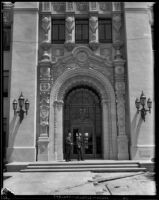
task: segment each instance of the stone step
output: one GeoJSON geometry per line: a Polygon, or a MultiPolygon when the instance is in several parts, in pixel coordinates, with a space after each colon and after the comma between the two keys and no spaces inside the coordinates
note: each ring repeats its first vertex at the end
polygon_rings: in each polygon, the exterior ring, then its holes
{"type": "Polygon", "coordinates": [[[109,162],[105,161],[106,162],[100,161],[102,162],[98,162],[94,161],[96,162],[91,161],[93,162],[85,161],[76,161],[64,162],[66,161],[60,162],[51,162],[45,161],[47,162],[39,162],[29,163],[29,166],[35,166],[40,165],[38,166],[43,166],[48,165],[46,166],[52,165],[50,166],[55,165],[79,165],[79,164],[86,165],[115,165],[126,164],[130,165],[128,164],[132,165],[130,164],[135,164],[139,165],[139,162],[129,161],[113,161],[109,162]]]}
{"type": "Polygon", "coordinates": [[[100,165],[102,164],[98,165],[86,165],[88,164],[83,165],[81,164],[75,165],[69,164],[71,165],[31,165],[27,166],[27,169],[57,169],[61,168],[63,169],[67,168],[65,169],[72,168],[70,169],[77,168],[136,168],[140,166],[137,164],[123,164],[105,165],[107,164],[100,165]]]}
{"type": "Polygon", "coordinates": [[[136,167],[138,168],[76,168],[60,169],[27,169],[29,168],[21,170],[19,171],[21,172],[76,172],[85,171],[100,172],[133,172],[146,171],[146,168],[142,168],[136,167]]]}

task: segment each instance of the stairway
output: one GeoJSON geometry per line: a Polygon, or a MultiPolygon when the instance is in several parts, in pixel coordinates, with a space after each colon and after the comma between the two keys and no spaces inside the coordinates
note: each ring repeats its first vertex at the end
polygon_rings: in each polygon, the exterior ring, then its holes
{"type": "Polygon", "coordinates": [[[26,168],[25,169],[21,169],[20,172],[81,172],[85,171],[98,172],[133,172],[146,171],[146,168],[142,167],[139,166],[141,165],[137,162],[131,161],[99,161],[93,160],[95,161],[83,161],[59,162],[40,162],[32,163],[28,164],[26,168]]]}

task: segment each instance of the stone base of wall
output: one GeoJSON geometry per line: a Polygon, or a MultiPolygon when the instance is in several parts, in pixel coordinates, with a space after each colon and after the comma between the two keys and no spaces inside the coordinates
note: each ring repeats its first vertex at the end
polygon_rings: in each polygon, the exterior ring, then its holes
{"type": "Polygon", "coordinates": [[[34,147],[16,147],[12,148],[11,147],[7,148],[7,161],[10,162],[32,162],[36,161],[36,148],[34,147]]]}

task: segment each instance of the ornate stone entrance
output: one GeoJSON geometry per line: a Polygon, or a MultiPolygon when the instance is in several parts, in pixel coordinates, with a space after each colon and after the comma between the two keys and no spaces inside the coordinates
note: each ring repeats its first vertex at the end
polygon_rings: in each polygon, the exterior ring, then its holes
{"type": "Polygon", "coordinates": [[[50,101],[50,111],[49,130],[50,134],[49,139],[49,160],[64,160],[63,137],[64,131],[63,127],[64,123],[63,122],[63,118],[64,100],[66,95],[71,89],[82,85],[86,85],[87,87],[94,88],[98,93],[100,97],[101,102],[102,116],[102,159],[117,159],[117,146],[116,111],[115,96],[113,88],[111,84],[108,79],[99,72],[92,69],[86,69],[76,68],[78,69],[73,69],[65,72],[58,78],[53,87],[51,92],[50,101]]]}
{"type": "MultiPolygon", "coordinates": [[[[89,87],[85,85],[81,85],[70,90],[66,95],[64,102],[64,139],[66,138],[66,134],[69,132],[73,133],[72,134],[73,142],[73,146],[71,154],[72,159],[73,158],[77,158],[76,143],[76,133],[81,133],[82,135],[83,141],[85,137],[85,133],[88,133],[88,147],[83,150],[84,158],[85,159],[90,159],[101,158],[102,154],[102,119],[101,114],[102,116],[101,101],[99,95],[89,87]]],[[[65,156],[65,139],[63,143],[64,149],[64,158],[65,156]]]]}

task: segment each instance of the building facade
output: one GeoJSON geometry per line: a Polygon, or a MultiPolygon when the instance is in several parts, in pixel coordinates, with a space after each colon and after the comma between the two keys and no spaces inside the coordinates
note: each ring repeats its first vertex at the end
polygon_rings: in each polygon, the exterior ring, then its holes
{"type": "Polygon", "coordinates": [[[72,158],[77,158],[76,143],[76,133],[82,133],[83,138],[88,140],[88,144],[84,152],[85,159],[126,160],[151,160],[154,156],[154,105],[153,82],[153,56],[151,28],[153,21],[150,2],[36,2],[17,2],[13,4],[7,3],[3,7],[5,41],[11,42],[8,48],[5,42],[4,57],[4,87],[8,88],[7,94],[4,98],[4,122],[6,128],[5,133],[5,158],[7,162],[20,161],[18,162],[63,160],[65,156],[65,139],[68,132],[72,133],[73,146],[71,154],[72,158]],[[151,113],[147,112],[144,120],[143,111],[138,113],[135,104],[135,100],[140,97],[142,90],[147,98],[151,98],[152,104],[151,113]],[[18,99],[23,95],[25,99],[22,112],[15,112],[20,110],[18,99]],[[7,34],[11,34],[11,40],[8,39],[7,34]]]}

